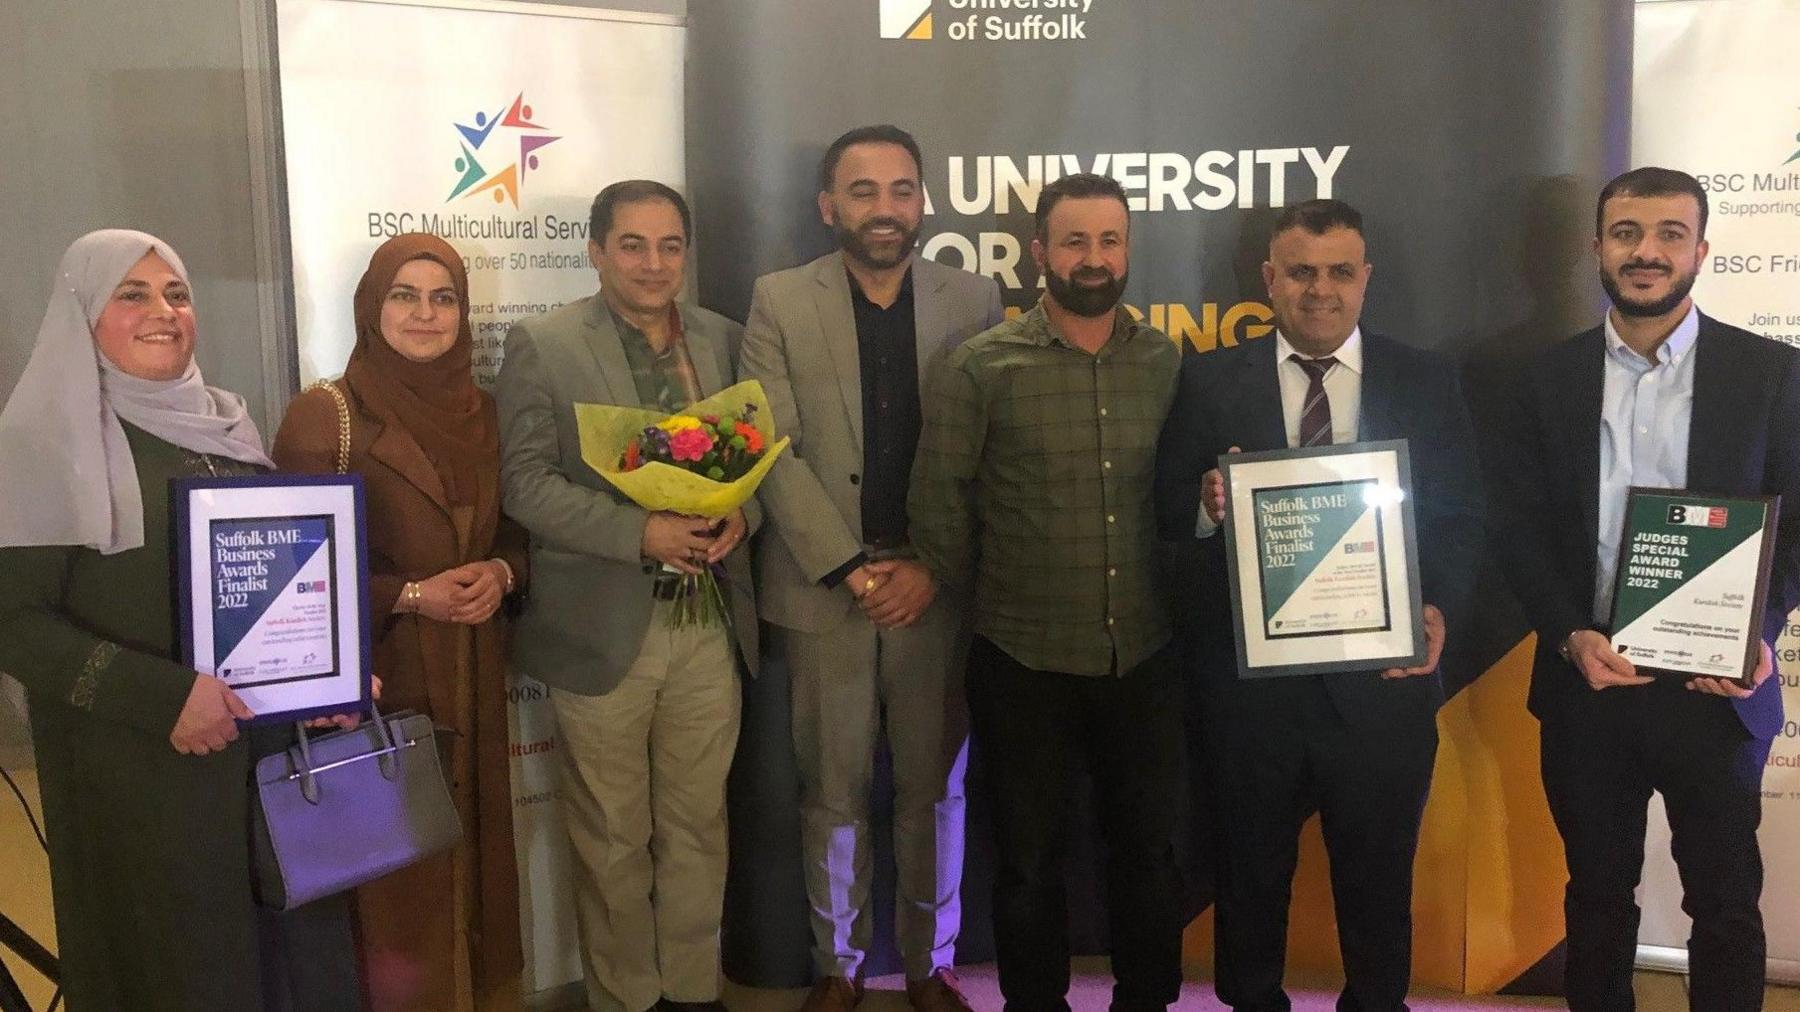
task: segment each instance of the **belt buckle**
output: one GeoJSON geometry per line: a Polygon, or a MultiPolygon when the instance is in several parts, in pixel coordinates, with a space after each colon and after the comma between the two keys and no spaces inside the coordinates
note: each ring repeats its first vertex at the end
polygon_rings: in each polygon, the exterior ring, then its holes
{"type": "Polygon", "coordinates": [[[678,595],[683,583],[683,577],[679,574],[659,573],[653,582],[651,590],[653,599],[661,601],[673,601],[678,595]]]}

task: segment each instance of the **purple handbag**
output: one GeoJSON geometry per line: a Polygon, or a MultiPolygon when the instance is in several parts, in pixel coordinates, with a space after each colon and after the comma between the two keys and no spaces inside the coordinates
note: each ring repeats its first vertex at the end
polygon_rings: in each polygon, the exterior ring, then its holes
{"type": "Polygon", "coordinates": [[[408,710],[384,717],[371,704],[372,717],[351,730],[339,730],[310,738],[302,725],[297,743],[282,752],[264,757],[255,764],[258,799],[253,829],[253,864],[259,903],[275,910],[291,910],[313,900],[345,891],[454,846],[461,834],[460,821],[442,773],[433,723],[428,716],[408,710]]]}

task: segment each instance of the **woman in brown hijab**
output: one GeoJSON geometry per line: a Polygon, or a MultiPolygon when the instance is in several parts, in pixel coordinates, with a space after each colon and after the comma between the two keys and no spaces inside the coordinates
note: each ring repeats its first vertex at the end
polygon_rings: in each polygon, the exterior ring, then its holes
{"type": "Polygon", "coordinates": [[[518,1009],[522,959],[511,809],[502,598],[522,588],[527,574],[524,532],[500,514],[499,444],[494,400],[473,383],[467,280],[461,259],[447,243],[433,236],[407,233],[379,246],[355,292],[356,343],[343,379],[309,388],[292,403],[275,440],[272,458],[284,470],[310,474],[348,470],[365,478],[376,673],[384,679],[383,705],[427,712],[447,735],[448,772],[465,832],[458,847],[358,889],[355,906],[367,1004],[375,1012],[483,1012],[518,1009]]]}

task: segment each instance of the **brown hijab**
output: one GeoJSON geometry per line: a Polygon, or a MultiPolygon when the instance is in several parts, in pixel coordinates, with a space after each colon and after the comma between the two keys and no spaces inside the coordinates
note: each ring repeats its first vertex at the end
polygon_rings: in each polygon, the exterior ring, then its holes
{"type": "Polygon", "coordinates": [[[447,242],[433,235],[409,232],[386,241],[375,251],[354,295],[356,343],[345,372],[344,381],[365,408],[387,425],[399,425],[419,445],[438,473],[450,505],[475,507],[473,550],[481,551],[492,538],[499,511],[498,463],[499,447],[497,419],[491,399],[483,397],[473,380],[468,282],[461,258],[447,242]],[[394,350],[380,332],[382,307],[400,267],[417,258],[437,262],[449,272],[460,303],[457,341],[437,359],[427,363],[413,362],[394,350]]]}

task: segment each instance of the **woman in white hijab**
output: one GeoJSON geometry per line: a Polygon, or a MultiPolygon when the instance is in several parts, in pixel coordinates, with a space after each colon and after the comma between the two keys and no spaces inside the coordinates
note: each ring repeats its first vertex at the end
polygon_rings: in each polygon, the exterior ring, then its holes
{"type": "Polygon", "coordinates": [[[252,714],[224,683],[181,664],[172,611],[168,484],[173,477],[251,473],[271,466],[241,397],[205,385],[194,359],[195,314],[185,269],[171,247],[144,233],[108,229],[81,237],[64,255],[31,360],[0,416],[0,666],[26,685],[49,845],[63,990],[71,1012],[239,1012],[258,1009],[355,1009],[358,998],[346,905],[330,899],[288,915],[270,915],[253,904],[250,838],[253,758],[284,747],[292,732],[270,727],[239,737],[238,721],[252,714]]]}

